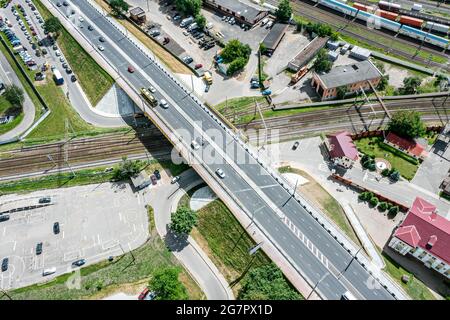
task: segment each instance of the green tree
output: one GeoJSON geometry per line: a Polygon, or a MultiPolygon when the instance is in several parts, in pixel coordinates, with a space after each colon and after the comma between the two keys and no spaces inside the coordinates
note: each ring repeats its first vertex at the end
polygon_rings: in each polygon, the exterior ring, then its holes
{"type": "Polygon", "coordinates": [[[284,277],[281,271],[272,263],[249,270],[243,285],[238,295],[238,299],[243,300],[297,300],[301,298],[299,294],[292,288],[284,277]]]}
{"type": "Polygon", "coordinates": [[[188,15],[197,16],[200,12],[202,4],[202,0],[176,0],[175,3],[177,10],[184,14],[184,15],[188,15]]]}
{"type": "Polygon", "coordinates": [[[57,38],[59,36],[60,32],[62,29],[62,25],[60,21],[57,17],[49,17],[44,23],[43,27],[45,31],[46,32],[54,34],[57,38]]]}
{"type": "Polygon", "coordinates": [[[378,209],[382,212],[386,211],[388,208],[388,203],[383,201],[384,202],[380,202],[378,205],[378,209]]]}
{"type": "Polygon", "coordinates": [[[329,72],[331,70],[332,66],[332,62],[328,59],[327,54],[325,49],[321,49],[318,54],[316,59],[313,65],[314,68],[317,73],[325,72],[329,72]]]}
{"type": "Polygon", "coordinates": [[[278,21],[283,22],[288,22],[292,14],[292,9],[290,5],[289,0],[282,0],[279,4],[277,9],[276,10],[275,15],[278,21]]]}
{"type": "Polygon", "coordinates": [[[5,87],[4,96],[5,98],[12,106],[21,108],[23,104],[24,100],[24,93],[22,89],[16,85],[12,84],[5,87]]]}
{"type": "Polygon", "coordinates": [[[389,209],[388,213],[389,215],[394,216],[399,212],[399,207],[397,206],[393,206],[389,209]]]}
{"type": "Polygon", "coordinates": [[[110,2],[109,0],[109,5],[112,11],[113,15],[118,16],[119,16],[128,11],[129,7],[128,3],[123,0],[111,0],[110,2]]]}
{"type": "Polygon", "coordinates": [[[200,29],[203,29],[206,25],[207,21],[205,17],[201,14],[197,14],[195,17],[195,21],[200,29]]]}
{"type": "Polygon", "coordinates": [[[198,218],[196,212],[187,207],[179,207],[176,212],[172,214],[172,221],[169,228],[178,234],[189,234],[193,228],[193,227],[197,225],[198,218]]]}
{"type": "Polygon", "coordinates": [[[241,57],[246,59],[246,63],[247,62],[249,58],[251,53],[251,49],[249,45],[241,43],[240,41],[236,39],[231,39],[225,46],[221,53],[221,57],[222,57],[224,62],[226,63],[230,63],[236,59],[241,57]]]}
{"type": "Polygon", "coordinates": [[[377,90],[385,90],[389,82],[389,75],[383,75],[380,80],[380,81],[377,86],[377,90]]]}
{"type": "Polygon", "coordinates": [[[396,182],[397,181],[400,179],[400,175],[398,171],[396,169],[395,171],[391,173],[389,177],[390,177],[391,180],[396,182]]]}
{"type": "Polygon", "coordinates": [[[375,207],[379,203],[379,199],[375,196],[371,197],[373,198],[370,198],[369,202],[371,206],[375,207]]]}
{"type": "Polygon", "coordinates": [[[417,90],[421,83],[421,79],[418,77],[408,77],[403,80],[403,86],[402,90],[401,90],[403,94],[414,94],[417,90]]]}
{"type": "Polygon", "coordinates": [[[393,132],[401,136],[405,137],[414,138],[422,136],[426,133],[426,127],[421,118],[421,114],[416,111],[399,111],[394,114],[388,125],[388,130],[393,132]]]}
{"type": "Polygon", "coordinates": [[[230,76],[234,75],[237,72],[243,70],[247,63],[247,61],[245,58],[241,57],[239,57],[231,62],[228,67],[227,71],[227,75],[230,76]]]}
{"type": "Polygon", "coordinates": [[[390,174],[390,170],[386,168],[382,170],[381,174],[385,177],[386,177],[390,174]]]}
{"type": "Polygon", "coordinates": [[[156,293],[155,300],[188,300],[187,290],[179,280],[178,277],[181,270],[179,268],[171,267],[165,267],[155,272],[149,283],[150,289],[156,293]]]}
{"type": "Polygon", "coordinates": [[[347,86],[341,86],[337,88],[337,99],[341,100],[345,98],[346,95],[348,90],[347,91],[347,86]]]}
{"type": "Polygon", "coordinates": [[[115,169],[114,167],[113,175],[113,179],[116,181],[127,179],[139,173],[141,169],[141,162],[138,160],[128,160],[127,157],[123,157],[121,162],[115,169]]]}

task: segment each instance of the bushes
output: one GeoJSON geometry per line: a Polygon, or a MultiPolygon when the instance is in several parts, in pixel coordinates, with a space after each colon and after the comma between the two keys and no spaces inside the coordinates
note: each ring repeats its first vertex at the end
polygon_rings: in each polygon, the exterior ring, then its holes
{"type": "Polygon", "coordinates": [[[232,39],[225,46],[221,53],[221,58],[222,56],[224,62],[229,64],[227,71],[227,75],[231,76],[235,73],[243,69],[248,62],[251,53],[251,49],[249,45],[245,43],[245,45],[236,39],[232,39]]]}
{"type": "Polygon", "coordinates": [[[370,206],[372,207],[376,207],[380,210],[379,211],[383,212],[387,210],[389,215],[394,216],[399,212],[399,207],[395,206],[390,203],[386,201],[380,201],[377,196],[373,193],[368,191],[366,191],[359,194],[358,199],[362,201],[369,202],[370,206]]]}
{"type": "Polygon", "coordinates": [[[389,209],[388,213],[389,215],[394,216],[399,212],[399,207],[397,206],[393,206],[389,209]]]}
{"type": "Polygon", "coordinates": [[[373,196],[369,201],[370,205],[374,207],[378,205],[379,201],[377,197],[375,196],[373,196]]]}
{"type": "Polygon", "coordinates": [[[384,202],[379,202],[378,207],[378,209],[382,212],[386,211],[388,209],[389,205],[388,203],[383,201],[384,202]]]}

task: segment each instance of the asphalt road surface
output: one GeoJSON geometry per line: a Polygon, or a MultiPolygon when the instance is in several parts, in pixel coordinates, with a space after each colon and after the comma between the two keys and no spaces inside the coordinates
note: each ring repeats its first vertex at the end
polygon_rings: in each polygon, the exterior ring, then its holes
{"type": "MultiPolygon", "coordinates": [[[[237,142],[229,130],[225,131],[222,123],[209,114],[167,74],[162,71],[159,67],[102,15],[85,0],[73,2],[79,9],[84,18],[84,23],[93,25],[95,30],[89,31],[87,27],[78,30],[96,46],[100,44],[98,40],[101,35],[105,38],[103,55],[135,89],[152,85],[157,89],[155,96],[158,100],[165,99],[168,103],[167,109],[157,106],[154,111],[189,144],[193,137],[203,136],[205,145],[192,152],[202,158],[202,165],[212,173],[220,167],[226,175],[222,182],[238,201],[244,205],[259,227],[264,229],[276,245],[309,280],[311,285],[317,284],[316,289],[325,299],[339,299],[348,290],[361,299],[393,299],[390,293],[381,286],[373,286],[374,281],[372,277],[303,207],[250,155],[246,149],[237,142]],[[297,234],[276,214],[280,209],[296,228],[297,234]],[[126,72],[130,64],[137,70],[133,73],[126,72]]],[[[65,8],[61,8],[61,12],[65,14],[65,8]]]]}

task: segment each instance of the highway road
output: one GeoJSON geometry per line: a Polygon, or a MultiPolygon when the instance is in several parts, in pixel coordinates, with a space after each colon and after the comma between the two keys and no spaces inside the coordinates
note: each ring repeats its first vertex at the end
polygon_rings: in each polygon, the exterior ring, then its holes
{"type": "MultiPolygon", "coordinates": [[[[184,91],[173,78],[159,67],[108,20],[85,0],[71,2],[77,6],[84,18],[84,23],[93,25],[95,30],[89,31],[86,27],[78,30],[95,46],[99,44],[98,39],[101,35],[107,40],[102,44],[105,49],[102,53],[103,57],[120,72],[122,76],[136,89],[153,85],[158,91],[154,94],[158,100],[165,99],[168,103],[167,110],[159,106],[153,109],[179,137],[188,144],[195,137],[203,137],[205,143],[203,147],[192,152],[197,158],[202,157],[201,163],[206,170],[213,172],[220,167],[225,174],[225,178],[221,180],[222,186],[230,191],[235,200],[244,205],[247,212],[251,212],[254,221],[271,239],[278,249],[288,257],[292,265],[309,280],[310,285],[316,285],[316,291],[326,299],[339,299],[348,290],[361,299],[393,299],[392,295],[382,286],[372,285],[376,282],[363,266],[332,236],[312,216],[273,176],[250,155],[247,147],[240,144],[232,133],[216,118],[212,116],[202,104],[197,103],[195,99],[184,91]],[[133,73],[128,73],[127,68],[131,65],[137,70],[133,73]]],[[[56,8],[64,13],[66,8],[56,8]]]]}

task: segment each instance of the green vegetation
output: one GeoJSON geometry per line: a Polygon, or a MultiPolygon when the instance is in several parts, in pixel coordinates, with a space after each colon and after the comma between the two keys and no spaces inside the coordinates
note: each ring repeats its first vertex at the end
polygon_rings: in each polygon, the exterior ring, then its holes
{"type": "Polygon", "coordinates": [[[275,264],[271,263],[263,266],[257,267],[249,271],[242,288],[238,295],[238,299],[243,300],[297,300],[302,297],[294,290],[291,287],[286,281],[281,271],[277,268],[275,264]]]}
{"type": "Polygon", "coordinates": [[[1,124],[0,127],[0,135],[4,134],[4,133],[8,132],[17,126],[22,120],[24,116],[23,111],[22,113],[22,108],[18,108],[14,106],[6,99],[4,94],[0,96],[0,117],[3,116],[14,116],[15,118],[10,122],[6,124],[1,124]]]}
{"type": "Polygon", "coordinates": [[[309,200],[318,204],[318,205],[329,218],[351,239],[357,244],[360,243],[358,238],[338,201],[335,199],[312,177],[303,171],[289,166],[277,168],[280,173],[293,173],[302,176],[309,181],[301,186],[303,195],[309,200]]]}
{"type": "Polygon", "coordinates": [[[225,277],[230,284],[236,296],[243,299],[269,299],[300,298],[300,297],[276,267],[272,265],[268,257],[259,249],[252,257],[247,250],[255,246],[254,242],[230,211],[219,199],[212,202],[198,211],[198,226],[193,230],[192,235],[197,242],[208,254],[211,259],[225,277]],[[263,277],[256,283],[250,284],[258,276],[263,277]],[[284,296],[278,291],[281,287],[285,290],[284,296]],[[268,285],[269,280],[273,279],[274,283],[268,285]],[[241,291],[241,285],[246,288],[241,291]],[[272,295],[270,291],[276,290],[272,295]]]}
{"type": "Polygon", "coordinates": [[[60,35],[61,31],[63,28],[61,23],[57,17],[50,17],[46,20],[45,21],[43,26],[45,31],[52,34],[57,38],[60,35]]]}
{"type": "Polygon", "coordinates": [[[197,24],[199,29],[203,29],[206,25],[207,22],[205,17],[201,14],[197,14],[195,17],[195,21],[197,24]]]}
{"type": "Polygon", "coordinates": [[[4,97],[11,105],[13,107],[21,109],[25,98],[24,96],[24,92],[21,88],[16,85],[13,84],[11,85],[6,86],[4,93],[4,97]]]}
{"type": "Polygon", "coordinates": [[[251,53],[251,49],[249,45],[241,43],[238,39],[231,39],[225,46],[221,53],[221,57],[223,58],[224,63],[230,64],[227,70],[227,75],[230,76],[243,69],[248,62],[251,53]]]}
{"type": "Polygon", "coordinates": [[[281,0],[279,4],[277,9],[276,10],[275,15],[278,21],[283,22],[283,23],[288,22],[292,14],[292,9],[290,5],[289,0],[281,0]]]}
{"type": "Polygon", "coordinates": [[[175,3],[177,10],[181,12],[182,14],[187,15],[197,16],[200,12],[202,4],[202,0],[175,0],[175,3]]]}
{"type": "Polygon", "coordinates": [[[171,230],[180,235],[188,235],[197,224],[198,220],[197,213],[188,207],[179,207],[174,214],[172,212],[170,227],[171,230]]]}
{"type": "Polygon", "coordinates": [[[426,286],[412,274],[406,270],[402,267],[386,254],[382,253],[386,266],[384,270],[394,279],[399,283],[410,297],[414,300],[435,300],[434,296],[426,286]],[[407,284],[403,283],[401,279],[403,275],[409,275],[410,279],[407,284]]]}
{"type": "Polygon", "coordinates": [[[114,168],[113,173],[113,178],[115,181],[119,181],[131,178],[140,172],[144,165],[144,162],[137,160],[128,160],[127,157],[122,157],[122,161],[119,165],[114,168]]]}
{"type": "Polygon", "coordinates": [[[394,114],[388,125],[387,129],[403,137],[411,138],[415,138],[420,137],[425,135],[426,131],[426,127],[424,123],[421,118],[421,114],[416,111],[399,111],[394,114]]]}
{"type": "Polygon", "coordinates": [[[331,70],[332,66],[332,62],[328,59],[327,55],[327,51],[325,49],[321,49],[318,53],[313,65],[314,68],[317,73],[328,72],[331,70]]]}
{"type": "Polygon", "coordinates": [[[449,201],[450,201],[450,195],[447,194],[442,191],[439,193],[439,196],[449,201]]]}
{"type": "Polygon", "coordinates": [[[320,37],[330,37],[330,40],[335,41],[337,41],[339,37],[339,33],[333,31],[333,30],[329,25],[325,24],[317,23],[313,23],[309,22],[304,26],[306,30],[309,34],[315,33],[316,34],[320,37]]]}
{"type": "Polygon", "coordinates": [[[385,159],[390,162],[391,166],[397,170],[401,176],[409,180],[413,178],[418,168],[418,161],[415,159],[407,155],[384,143],[382,137],[372,137],[370,138],[364,138],[354,141],[357,147],[360,152],[365,154],[372,158],[380,158],[385,159]]]}
{"type": "Polygon", "coordinates": [[[110,9],[111,7],[111,12],[116,16],[120,16],[128,11],[129,7],[128,3],[123,0],[110,0],[109,3],[110,9]]]}
{"type": "Polygon", "coordinates": [[[189,297],[186,289],[180,281],[179,279],[179,275],[182,269],[179,267],[165,267],[155,272],[149,283],[149,286],[156,294],[155,300],[187,300],[189,297]]]}
{"type": "MultiPolygon", "coordinates": [[[[93,106],[96,106],[98,103],[110,89],[114,83],[114,79],[102,68],[94,60],[81,46],[63,27],[60,36],[57,41],[69,64],[76,75],[80,84],[89,100],[93,106]]],[[[41,4],[40,0],[35,1],[36,6],[39,10],[44,18],[48,21],[52,16],[46,7],[41,4]]]]}

